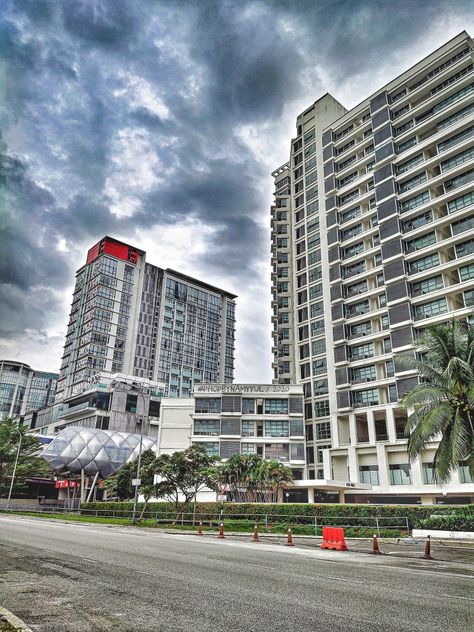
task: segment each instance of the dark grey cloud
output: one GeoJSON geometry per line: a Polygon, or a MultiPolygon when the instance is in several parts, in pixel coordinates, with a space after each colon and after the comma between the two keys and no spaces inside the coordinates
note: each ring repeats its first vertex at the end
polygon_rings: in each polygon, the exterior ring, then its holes
{"type": "MultiPolygon", "coordinates": [[[[5,88],[0,113],[5,140],[1,170],[1,246],[1,290],[9,320],[0,335],[20,340],[24,331],[30,331],[31,348],[43,349],[48,324],[65,327],[67,315],[59,297],[72,285],[74,270],[83,263],[84,250],[107,233],[120,235],[140,246],[141,237],[158,228],[178,226],[190,220],[205,230],[205,247],[196,264],[209,278],[245,295],[248,278],[259,279],[252,292],[268,291],[268,216],[271,170],[285,159],[289,140],[286,121],[328,89],[322,78],[342,90],[362,78],[357,100],[378,87],[365,85],[372,69],[391,78],[414,61],[403,54],[406,48],[428,52],[455,34],[452,29],[464,19],[466,29],[472,28],[474,8],[470,0],[378,0],[241,0],[175,0],[3,0],[0,9],[0,67],[5,88]],[[443,19],[451,25],[442,32],[443,19]]],[[[252,337],[267,332],[270,347],[267,297],[263,295],[255,322],[243,322],[240,350],[254,360],[262,375],[269,379],[270,356],[265,367],[252,337]]]]}

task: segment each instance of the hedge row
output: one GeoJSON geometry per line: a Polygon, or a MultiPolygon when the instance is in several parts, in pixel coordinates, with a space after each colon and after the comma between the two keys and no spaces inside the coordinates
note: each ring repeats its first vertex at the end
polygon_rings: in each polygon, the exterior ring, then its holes
{"type": "MultiPolygon", "coordinates": [[[[195,514],[199,519],[211,521],[222,511],[223,516],[231,516],[234,521],[236,515],[242,515],[242,519],[252,514],[251,520],[264,521],[266,516],[269,522],[272,516],[287,516],[290,522],[297,524],[308,523],[311,518],[322,518],[327,523],[337,524],[342,517],[346,525],[363,525],[362,518],[380,518],[380,525],[395,526],[393,518],[397,518],[396,524],[402,524],[402,519],[407,518],[409,528],[426,528],[427,521],[436,521],[432,524],[451,524],[452,530],[459,523],[457,530],[474,530],[474,505],[454,506],[431,506],[383,505],[385,506],[341,504],[303,504],[289,503],[277,504],[200,502],[196,504],[195,514]],[[297,515],[303,518],[298,520],[297,515]]],[[[81,513],[85,514],[99,511],[99,515],[105,512],[114,512],[116,516],[125,515],[133,509],[133,502],[97,502],[82,504],[81,513]]],[[[144,517],[154,518],[156,514],[175,514],[174,504],[161,502],[149,503],[144,517]]],[[[429,528],[446,528],[441,526],[429,528]]],[[[143,505],[139,504],[139,512],[143,505]]],[[[193,511],[193,505],[188,511],[193,511]]]]}

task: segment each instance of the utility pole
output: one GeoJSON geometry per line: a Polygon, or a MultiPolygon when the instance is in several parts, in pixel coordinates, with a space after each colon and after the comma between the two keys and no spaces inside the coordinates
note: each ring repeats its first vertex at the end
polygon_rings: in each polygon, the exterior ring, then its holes
{"type": "Polygon", "coordinates": [[[19,436],[19,439],[17,451],[11,481],[7,500],[7,504],[6,508],[8,511],[11,498],[16,472],[19,457],[22,441],[22,436],[21,432],[18,427],[16,430],[19,436]]]}

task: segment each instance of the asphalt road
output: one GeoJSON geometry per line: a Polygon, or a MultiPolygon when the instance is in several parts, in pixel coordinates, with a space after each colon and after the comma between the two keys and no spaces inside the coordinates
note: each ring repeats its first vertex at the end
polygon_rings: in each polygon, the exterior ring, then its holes
{"type": "Polygon", "coordinates": [[[0,516],[0,604],[24,620],[32,629],[44,632],[135,631],[252,632],[401,631],[464,632],[474,627],[474,568],[472,564],[394,558],[365,555],[360,553],[311,550],[187,535],[176,535],[132,528],[57,522],[31,518],[0,516]]]}

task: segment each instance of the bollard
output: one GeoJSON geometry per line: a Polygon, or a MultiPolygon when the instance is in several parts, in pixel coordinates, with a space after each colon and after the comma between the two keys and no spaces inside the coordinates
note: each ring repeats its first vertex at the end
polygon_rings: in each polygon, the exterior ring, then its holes
{"type": "Polygon", "coordinates": [[[259,542],[258,526],[259,525],[255,524],[253,532],[253,536],[252,541],[255,542],[259,542]]]}
{"type": "Polygon", "coordinates": [[[203,534],[203,525],[202,521],[200,521],[198,527],[197,534],[198,536],[202,536],[203,534]]]}
{"type": "Polygon", "coordinates": [[[221,522],[218,536],[219,539],[223,539],[225,538],[224,531],[224,524],[225,523],[221,522]]]}
{"type": "Polygon", "coordinates": [[[431,555],[431,542],[430,535],[428,535],[425,547],[424,554],[421,559],[423,559],[432,560],[433,558],[431,555]]]}
{"type": "Polygon", "coordinates": [[[377,536],[374,532],[373,536],[372,547],[372,553],[375,554],[381,554],[381,552],[379,548],[377,537],[377,536]]]}
{"type": "Polygon", "coordinates": [[[292,538],[292,533],[291,528],[288,528],[288,531],[287,544],[285,545],[293,547],[294,545],[292,538]]]}

